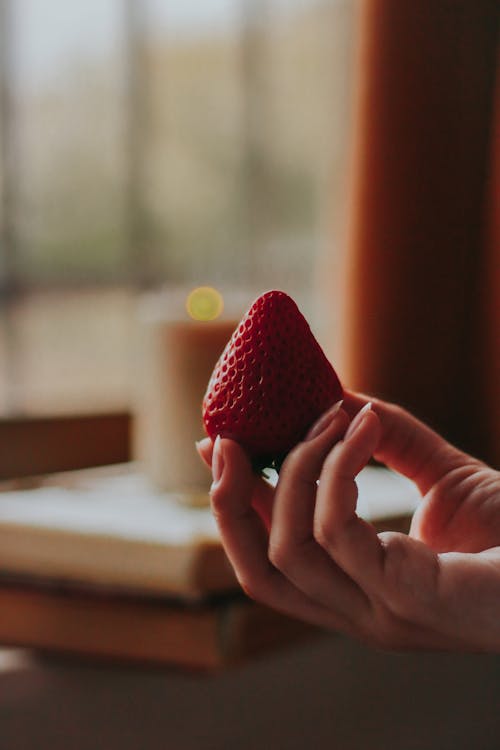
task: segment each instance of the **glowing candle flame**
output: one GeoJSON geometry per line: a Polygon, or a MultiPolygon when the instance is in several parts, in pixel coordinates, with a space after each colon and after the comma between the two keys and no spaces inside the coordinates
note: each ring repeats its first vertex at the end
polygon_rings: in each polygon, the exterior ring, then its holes
{"type": "Polygon", "coordinates": [[[223,310],[224,305],[222,296],[216,289],[206,286],[195,288],[190,292],[186,301],[186,310],[191,318],[198,321],[209,321],[214,320],[220,316],[223,310]]]}

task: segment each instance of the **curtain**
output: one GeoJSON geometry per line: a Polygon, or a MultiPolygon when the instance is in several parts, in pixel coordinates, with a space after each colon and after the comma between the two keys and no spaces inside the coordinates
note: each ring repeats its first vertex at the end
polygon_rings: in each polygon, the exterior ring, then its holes
{"type": "Polygon", "coordinates": [[[354,79],[355,98],[342,266],[336,284],[329,287],[328,304],[332,335],[329,349],[346,386],[399,403],[432,425],[454,443],[495,465],[500,461],[500,259],[498,215],[500,108],[498,99],[495,113],[500,7],[498,0],[362,0],[360,7],[358,48],[354,79]]]}

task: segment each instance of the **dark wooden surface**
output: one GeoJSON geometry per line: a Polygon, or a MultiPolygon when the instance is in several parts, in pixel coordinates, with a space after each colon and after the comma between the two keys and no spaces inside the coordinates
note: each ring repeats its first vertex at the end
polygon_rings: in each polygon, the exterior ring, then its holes
{"type": "Polygon", "coordinates": [[[131,415],[125,412],[118,413],[44,417],[20,417],[0,419],[0,480],[45,474],[122,463],[130,460],[131,415]]]}

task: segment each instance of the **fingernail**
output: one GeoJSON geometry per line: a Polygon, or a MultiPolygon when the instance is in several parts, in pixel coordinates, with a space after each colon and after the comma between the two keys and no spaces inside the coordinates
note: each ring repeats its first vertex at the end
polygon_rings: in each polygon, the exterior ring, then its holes
{"type": "Polygon", "coordinates": [[[373,405],[372,402],[369,402],[362,407],[362,408],[356,415],[350,424],[346,432],[344,437],[344,441],[346,441],[352,437],[355,432],[356,432],[363,421],[365,415],[368,411],[372,410],[373,405]]]}
{"type": "Polygon", "coordinates": [[[310,429],[303,440],[308,441],[316,437],[327,428],[339,411],[343,403],[343,398],[337,402],[317,420],[315,424],[310,429]]]}
{"type": "Polygon", "coordinates": [[[210,489],[211,493],[217,486],[221,480],[224,467],[224,462],[222,452],[221,438],[218,434],[214,443],[212,459],[212,469],[213,481],[210,489]]]}

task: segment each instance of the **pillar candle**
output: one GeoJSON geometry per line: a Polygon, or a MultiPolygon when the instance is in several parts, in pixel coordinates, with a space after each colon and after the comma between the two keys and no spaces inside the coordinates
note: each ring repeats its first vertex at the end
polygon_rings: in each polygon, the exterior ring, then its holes
{"type": "Polygon", "coordinates": [[[142,469],[156,489],[178,493],[187,504],[198,504],[208,501],[207,494],[211,479],[207,467],[203,465],[195,449],[195,441],[204,436],[201,412],[202,400],[213,368],[240,319],[224,315],[214,320],[195,320],[190,318],[179,294],[164,294],[151,296],[142,301],[139,313],[139,327],[141,359],[134,423],[134,455],[142,469]]]}

